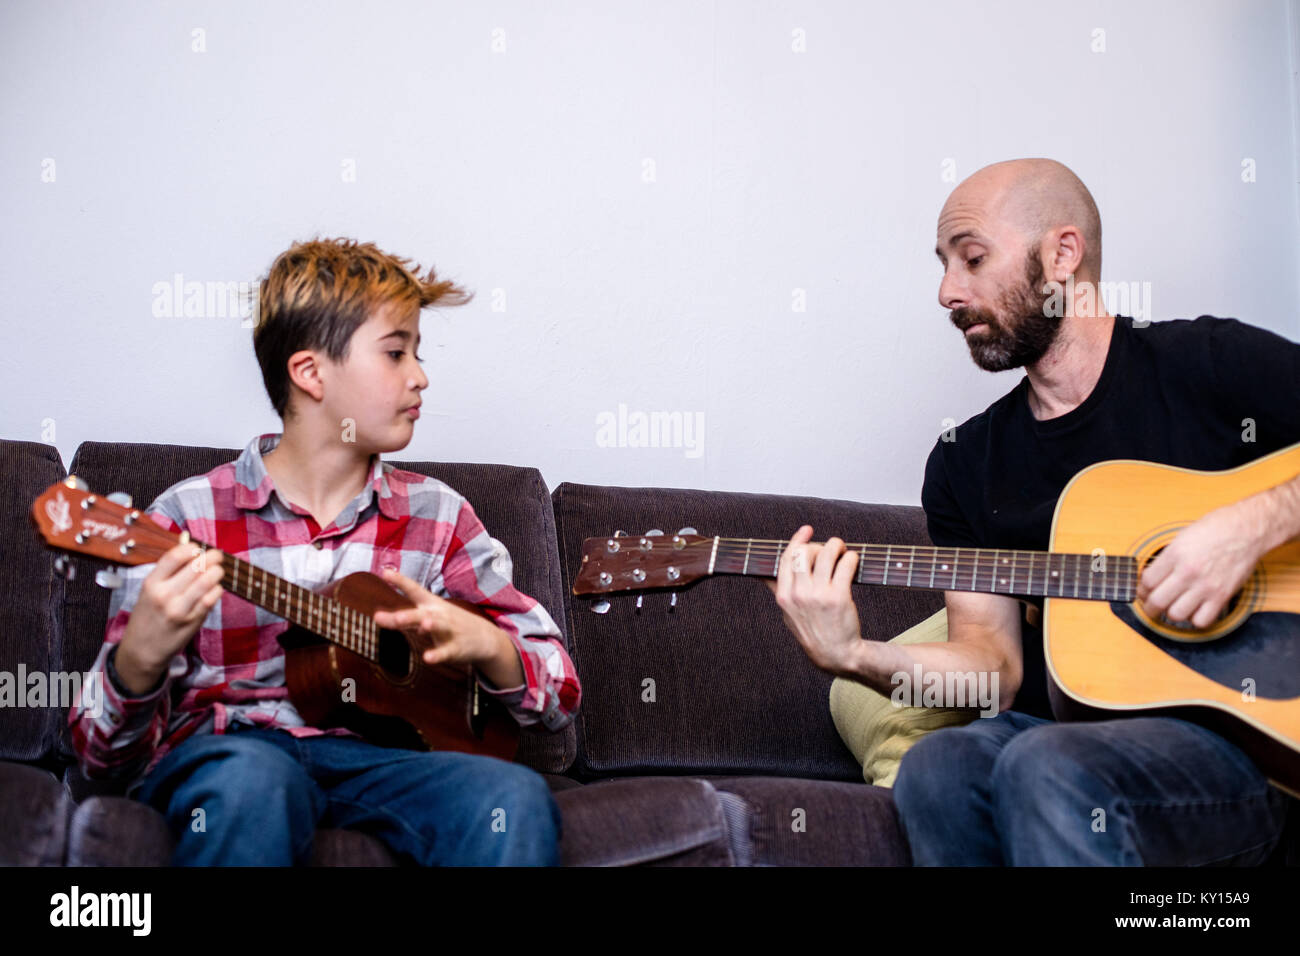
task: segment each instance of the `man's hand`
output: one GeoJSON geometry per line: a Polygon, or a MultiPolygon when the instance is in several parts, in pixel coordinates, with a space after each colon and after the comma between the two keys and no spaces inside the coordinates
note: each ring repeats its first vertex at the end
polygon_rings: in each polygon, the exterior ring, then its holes
{"type": "Polygon", "coordinates": [[[432,593],[413,580],[390,568],[385,568],[382,577],[417,606],[397,611],[377,611],[373,618],[380,627],[401,630],[411,636],[430,641],[434,645],[423,652],[422,659],[428,665],[447,663],[474,666],[498,689],[516,687],[524,683],[524,674],[518,651],[506,633],[491,621],[432,593]]]}
{"type": "Polygon", "coordinates": [[[1214,621],[1231,596],[1243,585],[1266,550],[1264,529],[1259,527],[1260,517],[1252,499],[1213,510],[1182,530],[1142,571],[1136,594],[1150,617],[1157,618],[1163,613],[1172,622],[1190,621],[1195,627],[1206,628],[1214,621]]]}
{"type": "Polygon", "coordinates": [[[779,563],[776,582],[765,582],[775,595],[787,625],[815,665],[837,676],[849,674],[862,642],[857,609],[850,596],[850,586],[858,566],[858,553],[846,550],[842,539],[832,538],[824,544],[809,544],[813,531],[812,527],[804,524],[793,536],[779,563]]]}

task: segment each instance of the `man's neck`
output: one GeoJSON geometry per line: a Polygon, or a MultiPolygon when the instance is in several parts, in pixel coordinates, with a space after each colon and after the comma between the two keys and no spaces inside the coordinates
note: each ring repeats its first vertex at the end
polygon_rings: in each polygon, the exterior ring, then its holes
{"type": "Polygon", "coordinates": [[[1069,315],[1063,322],[1056,340],[1043,357],[1035,364],[1026,368],[1029,380],[1028,403],[1035,420],[1057,418],[1075,409],[1085,401],[1100,379],[1109,350],[1115,318],[1103,309],[1100,314],[1085,316],[1069,315]]]}
{"type": "Polygon", "coordinates": [[[327,436],[311,434],[309,429],[287,426],[277,446],[263,456],[263,462],[282,498],[309,512],[321,528],[327,527],[350,501],[358,495],[370,479],[370,456],[359,451],[357,445],[340,440],[337,430],[327,436]]]}

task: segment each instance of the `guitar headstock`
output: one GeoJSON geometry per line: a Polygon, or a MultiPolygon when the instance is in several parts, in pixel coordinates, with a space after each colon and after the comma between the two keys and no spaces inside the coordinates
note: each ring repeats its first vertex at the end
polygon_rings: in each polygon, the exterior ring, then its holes
{"type": "Polygon", "coordinates": [[[126,495],[101,496],[90,491],[81,479],[71,476],[46,489],[34,502],[31,512],[32,519],[47,545],[62,551],[94,557],[119,565],[139,565],[155,562],[167,551],[181,541],[180,537],[162,528],[149,516],[131,506],[126,495]]]}
{"type": "Polygon", "coordinates": [[[621,535],[584,539],[581,564],[572,589],[574,595],[608,594],[662,588],[680,588],[710,574],[715,538],[680,532],[669,537],[656,532],[643,535],[621,535]]]}

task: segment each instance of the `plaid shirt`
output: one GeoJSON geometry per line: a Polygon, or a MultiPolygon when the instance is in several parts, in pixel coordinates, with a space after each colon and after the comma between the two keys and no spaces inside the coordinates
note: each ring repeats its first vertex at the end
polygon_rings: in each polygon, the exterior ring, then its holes
{"type": "MultiPolygon", "coordinates": [[[[389,564],[437,595],[480,603],[519,651],[526,683],[516,688],[494,689],[478,678],[480,688],[503,702],[521,726],[539,722],[554,731],[572,721],[582,694],[574,665],[559,641],[560,631],[544,608],[512,586],[512,560],[503,545],[488,534],[467,501],[443,482],[395,467],[374,456],[372,479],[324,531],[306,511],[290,505],[276,491],[261,457],[277,445],[281,436],[272,432],[252,440],[237,460],[169,487],[145,512],[169,532],[188,531],[192,537],[312,591],[358,570],[378,574],[389,564]]],[[[285,728],[297,737],[324,734],[357,736],[345,728],[320,729],[307,726],[287,696],[284,653],[276,638],[290,626],[287,621],[226,591],[155,689],[139,698],[124,694],[105,671],[110,654],[121,639],[144,580],[154,564],[123,569],[123,585],[113,591],[105,640],[93,668],[104,688],[97,717],[79,701],[69,713],[73,747],[87,777],[133,777],[133,787],[177,744],[196,733],[224,733],[233,722],[285,728]]]]}

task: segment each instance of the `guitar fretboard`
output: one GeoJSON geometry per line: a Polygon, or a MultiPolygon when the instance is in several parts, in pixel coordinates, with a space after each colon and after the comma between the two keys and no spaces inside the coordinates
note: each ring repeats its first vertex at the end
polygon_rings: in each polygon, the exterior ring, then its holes
{"type": "Polygon", "coordinates": [[[378,660],[378,628],[372,618],[325,595],[321,595],[287,581],[237,557],[223,553],[222,561],[223,571],[222,587],[269,611],[326,639],[372,660],[378,660]]]}
{"type": "MultiPolygon", "coordinates": [[[[997,593],[1011,595],[1074,598],[1092,600],[1131,602],[1136,599],[1137,563],[1131,555],[1079,554],[975,548],[950,548],[927,546],[853,544],[846,547],[860,555],[856,583],[913,588],[997,593]]],[[[712,572],[775,577],[779,561],[789,542],[718,538],[712,572]]]]}

